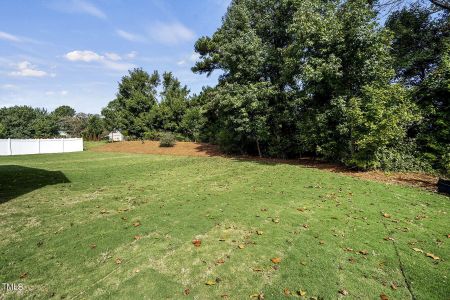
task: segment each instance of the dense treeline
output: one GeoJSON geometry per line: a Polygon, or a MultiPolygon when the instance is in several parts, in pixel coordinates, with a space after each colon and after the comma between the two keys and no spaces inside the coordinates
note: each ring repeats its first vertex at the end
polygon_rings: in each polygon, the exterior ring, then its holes
{"type": "Polygon", "coordinates": [[[119,85],[117,97],[106,106],[102,111],[107,129],[110,130],[119,130],[127,136],[138,139],[157,139],[162,132],[172,132],[178,135],[179,139],[200,140],[199,134],[202,124],[201,108],[189,95],[189,91],[187,87],[182,85],[170,72],[165,72],[161,77],[157,71],[150,74],[140,68],[129,71],[129,75],[123,77],[119,85]]]}
{"type": "Polygon", "coordinates": [[[449,101],[450,97],[449,12],[414,5],[391,14],[384,26],[379,26],[376,7],[366,1],[260,0],[237,0],[232,2],[220,28],[210,37],[201,37],[194,46],[201,58],[193,68],[194,72],[209,74],[216,70],[222,70],[218,86],[204,91],[200,97],[207,121],[204,130],[210,140],[219,143],[225,150],[279,157],[315,156],[363,169],[375,168],[392,169],[427,169],[431,166],[445,172],[450,171],[450,124],[449,101]]]}
{"type": "Polygon", "coordinates": [[[74,109],[65,105],[57,108],[49,114],[45,109],[35,108],[27,106],[17,106],[6,108],[0,108],[0,138],[51,138],[64,136],[73,137],[84,137],[85,139],[96,140],[101,139],[105,133],[103,121],[99,115],[92,114],[76,113],[74,109]]]}
{"type": "Polygon", "coordinates": [[[199,95],[190,96],[188,87],[184,86],[170,72],[149,74],[143,69],[132,69],[119,83],[117,95],[102,111],[102,117],[82,115],[60,109],[62,116],[55,112],[49,114],[43,110],[21,107],[9,108],[15,117],[6,117],[8,109],[1,109],[0,136],[50,136],[58,129],[74,135],[99,136],[105,131],[119,130],[131,139],[157,139],[162,132],[173,132],[180,139],[217,143],[224,151],[282,158],[315,157],[337,162],[360,169],[409,170],[429,171],[433,169],[448,175],[450,171],[450,37],[449,10],[445,8],[446,0],[428,7],[416,3],[393,11],[381,25],[379,19],[380,1],[349,0],[345,1],[289,0],[234,0],[229,7],[220,27],[211,37],[201,37],[195,44],[195,51],[201,56],[192,69],[196,73],[209,75],[216,70],[220,72],[218,86],[205,87],[199,95]]]}

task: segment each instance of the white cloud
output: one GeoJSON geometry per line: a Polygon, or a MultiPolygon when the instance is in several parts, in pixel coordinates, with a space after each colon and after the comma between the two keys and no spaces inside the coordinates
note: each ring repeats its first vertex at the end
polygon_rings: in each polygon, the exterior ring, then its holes
{"type": "Polygon", "coordinates": [[[77,50],[69,52],[64,56],[69,60],[72,61],[82,61],[87,62],[96,61],[100,61],[105,58],[104,57],[99,55],[96,53],[92,51],[86,50],[82,51],[80,50],[77,50]]]}
{"type": "Polygon", "coordinates": [[[79,61],[89,63],[99,63],[109,69],[120,71],[125,71],[131,69],[135,65],[128,63],[117,62],[123,58],[119,54],[111,52],[105,53],[103,56],[97,53],[89,50],[76,50],[67,53],[63,56],[67,59],[74,62],[79,61]]]}
{"type": "Polygon", "coordinates": [[[145,38],[143,36],[129,32],[124,30],[119,29],[117,30],[116,31],[117,35],[121,37],[126,40],[134,42],[144,42],[145,40],[145,38]]]}
{"type": "Polygon", "coordinates": [[[113,61],[117,61],[122,60],[122,57],[116,53],[112,52],[109,52],[105,53],[105,56],[109,59],[113,61]]]}
{"type": "Polygon", "coordinates": [[[44,71],[36,69],[37,68],[30,63],[31,62],[25,61],[21,61],[17,66],[17,71],[16,71],[9,73],[9,74],[13,76],[30,77],[43,77],[48,75],[48,73],[44,71]]]}
{"type": "Polygon", "coordinates": [[[59,91],[47,91],[46,90],[45,95],[50,96],[58,95],[59,96],[65,96],[69,93],[67,92],[69,91],[63,90],[59,91]]]}
{"type": "Polygon", "coordinates": [[[23,41],[19,37],[12,34],[10,34],[6,32],[0,31],[0,40],[3,40],[15,42],[19,42],[23,41]]]}
{"type": "Polygon", "coordinates": [[[181,60],[176,63],[179,65],[183,65],[187,62],[185,60],[181,60]]]}
{"type": "Polygon", "coordinates": [[[70,0],[68,1],[55,1],[51,4],[49,6],[54,9],[65,12],[72,13],[78,13],[85,14],[101,19],[107,19],[106,14],[100,9],[93,4],[85,0],[70,0]]]}
{"type": "Polygon", "coordinates": [[[128,59],[132,59],[136,58],[136,57],[138,53],[136,51],[132,51],[128,53],[127,52],[126,56],[128,59]]]}
{"type": "Polygon", "coordinates": [[[4,84],[0,86],[1,89],[8,90],[14,90],[18,88],[16,85],[10,84],[4,84]]]}
{"type": "Polygon", "coordinates": [[[191,30],[182,24],[177,22],[173,23],[164,23],[158,22],[153,25],[149,30],[150,36],[157,41],[167,44],[177,44],[179,43],[193,40],[195,37],[195,33],[191,30]]]}

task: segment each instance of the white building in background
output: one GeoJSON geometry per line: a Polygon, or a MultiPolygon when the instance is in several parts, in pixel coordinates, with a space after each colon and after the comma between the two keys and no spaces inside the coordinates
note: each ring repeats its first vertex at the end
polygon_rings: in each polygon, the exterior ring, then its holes
{"type": "Polygon", "coordinates": [[[124,135],[119,131],[113,131],[109,133],[108,138],[109,136],[109,141],[115,142],[118,141],[124,141],[125,139],[124,135]]]}

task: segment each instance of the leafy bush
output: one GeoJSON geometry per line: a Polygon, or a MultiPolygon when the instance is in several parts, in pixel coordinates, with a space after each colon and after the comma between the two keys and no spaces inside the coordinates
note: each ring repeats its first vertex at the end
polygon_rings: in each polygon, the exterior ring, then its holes
{"type": "Polygon", "coordinates": [[[169,132],[165,132],[160,135],[160,147],[173,147],[176,143],[176,139],[175,135],[169,132]]]}
{"type": "Polygon", "coordinates": [[[411,171],[432,172],[432,166],[425,160],[421,157],[419,153],[416,149],[415,143],[412,141],[405,141],[404,143],[396,147],[390,148],[385,147],[379,150],[375,155],[378,168],[387,171],[411,171]]]}

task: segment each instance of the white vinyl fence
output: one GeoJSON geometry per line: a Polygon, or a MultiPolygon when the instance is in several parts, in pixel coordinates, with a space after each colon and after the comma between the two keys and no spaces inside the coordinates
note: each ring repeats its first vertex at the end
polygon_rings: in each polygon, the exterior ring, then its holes
{"type": "Polygon", "coordinates": [[[0,139],[0,156],[11,155],[39,154],[46,153],[57,153],[74,152],[83,151],[83,138],[65,138],[63,139],[0,139]]]}

